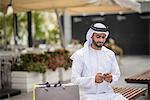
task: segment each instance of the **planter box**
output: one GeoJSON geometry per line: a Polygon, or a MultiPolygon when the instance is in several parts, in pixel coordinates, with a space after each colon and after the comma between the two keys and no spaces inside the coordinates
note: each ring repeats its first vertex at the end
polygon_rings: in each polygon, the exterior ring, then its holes
{"type": "Polygon", "coordinates": [[[62,71],[62,81],[66,82],[64,81],[70,81],[71,79],[71,70],[73,69],[70,68],[66,70],[63,68],[62,71]]]}
{"type": "Polygon", "coordinates": [[[42,83],[43,77],[41,73],[31,72],[17,71],[12,71],[11,76],[12,88],[17,89],[19,89],[23,92],[31,92],[33,88],[34,83],[35,84],[39,84],[42,83]]]}
{"type": "Polygon", "coordinates": [[[68,81],[71,79],[71,68],[67,69],[69,70],[64,70],[64,68],[61,68],[61,74],[59,74],[60,70],[60,69],[55,70],[57,71],[47,70],[45,74],[38,73],[34,72],[16,71],[12,71],[11,73],[11,77],[12,87],[14,89],[19,89],[23,92],[31,92],[33,88],[33,85],[38,84],[44,83],[46,82],[53,83],[57,83],[59,81],[60,75],[61,77],[63,82],[68,81]]]}
{"type": "Polygon", "coordinates": [[[45,78],[45,80],[44,78],[45,82],[53,83],[57,83],[60,79],[60,77],[63,82],[68,81],[71,79],[71,68],[67,69],[69,70],[64,70],[64,68],[59,68],[61,69],[56,69],[56,71],[48,70],[47,71],[44,76],[45,78]]]}
{"type": "Polygon", "coordinates": [[[47,70],[45,74],[44,75],[44,79],[45,77],[44,82],[54,83],[57,83],[59,80],[59,74],[58,69],[54,71],[50,70],[47,70]]]}

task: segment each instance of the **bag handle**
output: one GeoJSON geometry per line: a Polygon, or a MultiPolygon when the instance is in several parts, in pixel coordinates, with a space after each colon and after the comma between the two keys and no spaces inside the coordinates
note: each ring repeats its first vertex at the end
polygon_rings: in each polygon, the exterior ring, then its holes
{"type": "Polygon", "coordinates": [[[53,87],[51,86],[55,87],[59,87],[62,86],[62,82],[60,80],[59,82],[54,84],[47,82],[43,84],[38,84],[41,85],[45,85],[45,87],[53,87]]]}
{"type": "Polygon", "coordinates": [[[54,87],[58,87],[62,86],[62,82],[60,80],[58,83],[54,84],[54,87]]]}

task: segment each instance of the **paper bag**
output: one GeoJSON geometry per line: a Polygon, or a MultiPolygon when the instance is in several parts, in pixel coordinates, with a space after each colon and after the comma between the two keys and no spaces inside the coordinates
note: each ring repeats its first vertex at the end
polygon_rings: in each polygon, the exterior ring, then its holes
{"type": "Polygon", "coordinates": [[[60,85],[62,86],[53,87],[55,86],[45,87],[36,87],[35,90],[35,95],[32,96],[35,96],[35,100],[80,100],[79,97],[80,99],[79,94],[79,87],[76,85],[70,85],[66,86],[60,85]]]}

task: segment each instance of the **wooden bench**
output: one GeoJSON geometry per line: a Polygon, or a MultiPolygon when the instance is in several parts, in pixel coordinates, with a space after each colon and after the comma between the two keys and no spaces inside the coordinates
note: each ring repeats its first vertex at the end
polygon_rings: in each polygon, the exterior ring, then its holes
{"type": "Polygon", "coordinates": [[[127,78],[125,78],[125,81],[128,83],[134,83],[147,84],[148,88],[148,100],[150,100],[150,69],[146,69],[148,70],[142,71],[127,78]]]}
{"type": "Polygon", "coordinates": [[[134,100],[141,96],[144,96],[146,92],[147,89],[145,88],[140,88],[126,87],[113,87],[115,93],[120,93],[121,94],[129,100],[134,100]]]}

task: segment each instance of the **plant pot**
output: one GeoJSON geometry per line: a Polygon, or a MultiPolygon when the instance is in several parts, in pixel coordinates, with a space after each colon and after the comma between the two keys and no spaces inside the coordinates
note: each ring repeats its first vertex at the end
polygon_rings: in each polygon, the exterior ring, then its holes
{"type": "Polygon", "coordinates": [[[11,80],[12,84],[12,88],[17,89],[19,89],[23,92],[31,92],[33,89],[33,85],[36,84],[41,84],[43,79],[42,74],[41,73],[33,72],[18,71],[12,71],[11,76],[12,77],[11,80]]]}
{"type": "Polygon", "coordinates": [[[43,77],[45,77],[44,82],[45,80],[44,84],[46,82],[53,83],[57,83],[59,80],[59,73],[57,68],[55,71],[49,70],[46,71],[46,74],[45,72],[43,77]]]}
{"type": "Polygon", "coordinates": [[[63,67],[62,69],[62,81],[64,82],[68,81],[67,82],[71,80],[71,68],[68,68],[66,71],[63,67]]]}
{"type": "Polygon", "coordinates": [[[54,71],[50,70],[47,70],[44,76],[45,77],[45,81],[44,82],[54,83],[58,83],[60,81],[64,81],[62,82],[69,81],[71,78],[71,68],[70,68],[66,70],[63,68],[58,68],[54,71]]]}

